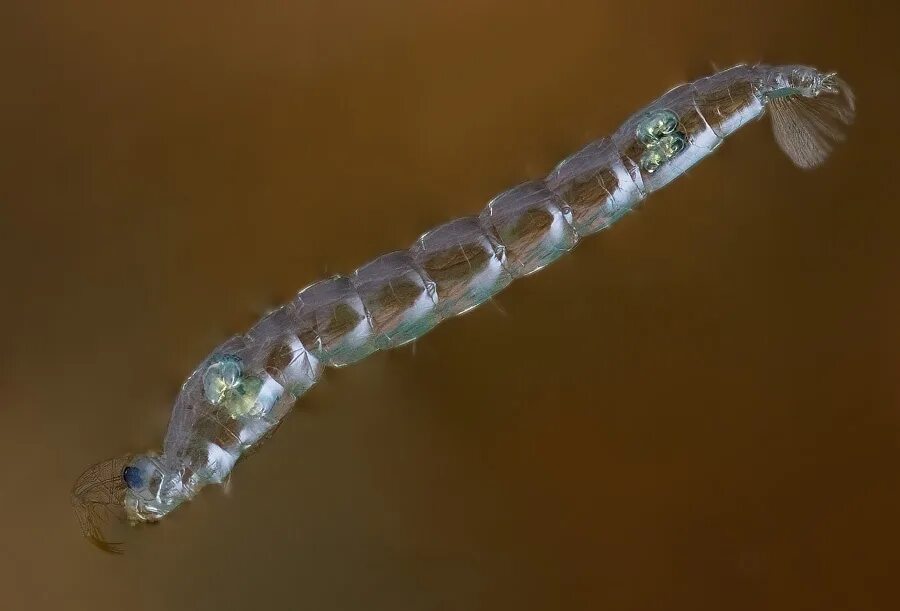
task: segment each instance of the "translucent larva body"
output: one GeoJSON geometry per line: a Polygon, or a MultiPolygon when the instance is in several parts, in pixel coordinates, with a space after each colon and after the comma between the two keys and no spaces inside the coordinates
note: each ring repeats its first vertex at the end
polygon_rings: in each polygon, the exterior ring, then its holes
{"type": "Polygon", "coordinates": [[[576,246],[579,240],[610,226],[650,194],[670,183],[716,149],[724,139],[749,122],[762,116],[773,98],[813,98],[843,93],[852,119],[852,98],[831,76],[800,66],[777,67],[741,65],[675,88],[625,121],[611,137],[595,141],[559,163],[546,179],[524,183],[494,197],[479,215],[456,219],[424,233],[410,249],[382,255],[347,275],[338,275],[305,287],[288,303],[262,319],[245,334],[233,337],[214,349],[185,382],[175,402],[162,453],[131,458],[123,472],[124,508],[131,521],[156,521],[210,483],[223,483],[240,457],[273,430],[301,396],[314,386],[325,368],[346,366],[376,352],[418,339],[443,320],[472,310],[517,279],[542,269],[576,246]]]}

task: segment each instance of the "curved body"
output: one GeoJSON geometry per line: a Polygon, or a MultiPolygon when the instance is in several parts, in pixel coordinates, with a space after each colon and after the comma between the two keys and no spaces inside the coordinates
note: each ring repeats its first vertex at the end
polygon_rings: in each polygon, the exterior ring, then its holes
{"type": "Polygon", "coordinates": [[[176,400],[161,453],[132,458],[125,470],[124,506],[131,521],[152,521],[162,517],[210,483],[223,483],[242,454],[260,443],[281,421],[299,398],[315,384],[325,368],[346,366],[376,352],[418,339],[441,321],[473,309],[517,279],[540,270],[574,248],[578,241],[610,226],[649,195],[674,180],[712,152],[732,133],[765,113],[772,98],[795,96],[813,98],[829,90],[829,76],[800,66],[775,67],[741,65],[673,89],[625,121],[612,136],[595,141],[559,163],[546,179],[524,183],[494,197],[478,215],[456,219],[424,233],[409,249],[382,255],[347,275],[335,276],[303,288],[292,301],[269,314],[243,335],[233,337],[216,348],[186,380],[176,400]]]}

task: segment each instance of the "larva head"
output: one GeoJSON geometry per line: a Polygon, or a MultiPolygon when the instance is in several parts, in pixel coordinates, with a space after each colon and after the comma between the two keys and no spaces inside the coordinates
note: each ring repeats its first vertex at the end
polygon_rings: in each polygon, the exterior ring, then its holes
{"type": "Polygon", "coordinates": [[[151,522],[157,521],[183,502],[188,497],[180,470],[168,469],[159,457],[151,455],[141,455],[135,457],[122,469],[121,478],[126,489],[124,501],[127,519],[132,523],[151,522]]]}
{"type": "Polygon", "coordinates": [[[92,543],[102,550],[113,553],[121,553],[121,543],[110,540],[109,533],[121,524],[155,522],[182,502],[186,497],[180,474],[164,468],[159,458],[151,455],[136,456],[126,455],[92,465],[79,476],[72,489],[71,502],[82,533],[92,543]]]}
{"type": "Polygon", "coordinates": [[[760,99],[771,112],[774,136],[782,149],[797,166],[807,169],[820,165],[831,153],[834,143],[842,141],[845,137],[844,128],[855,119],[855,99],[849,86],[834,73],[825,73],[806,66],[792,65],[766,68],[760,84],[760,99]]]}
{"type": "Polygon", "coordinates": [[[132,456],[126,455],[101,462],[90,466],[78,477],[71,491],[71,502],[82,533],[88,540],[102,550],[113,553],[121,553],[121,544],[109,540],[109,530],[117,524],[124,524],[127,520],[125,505],[127,489],[122,477],[123,468],[131,461],[132,456]]]}

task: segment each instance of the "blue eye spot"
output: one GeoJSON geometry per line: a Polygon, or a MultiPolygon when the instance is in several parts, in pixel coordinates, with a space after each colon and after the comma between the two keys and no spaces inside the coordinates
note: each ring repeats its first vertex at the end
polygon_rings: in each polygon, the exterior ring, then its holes
{"type": "Polygon", "coordinates": [[[132,466],[128,466],[123,469],[122,477],[127,486],[133,490],[137,490],[143,488],[145,484],[141,471],[137,468],[132,466]]]}

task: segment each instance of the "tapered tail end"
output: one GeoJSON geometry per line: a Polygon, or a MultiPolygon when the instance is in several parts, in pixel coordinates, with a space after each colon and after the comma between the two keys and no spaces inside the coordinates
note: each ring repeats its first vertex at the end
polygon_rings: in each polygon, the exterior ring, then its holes
{"type": "Polygon", "coordinates": [[[814,90],[801,94],[770,96],[767,101],[771,114],[774,137],[782,150],[800,168],[811,169],[821,165],[831,153],[835,144],[845,140],[845,128],[852,123],[855,117],[855,100],[853,92],[844,81],[834,73],[821,76],[814,90]]]}

